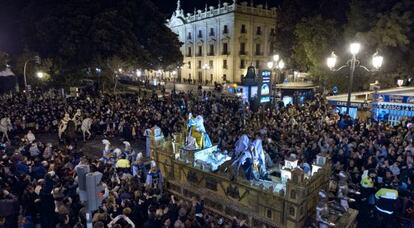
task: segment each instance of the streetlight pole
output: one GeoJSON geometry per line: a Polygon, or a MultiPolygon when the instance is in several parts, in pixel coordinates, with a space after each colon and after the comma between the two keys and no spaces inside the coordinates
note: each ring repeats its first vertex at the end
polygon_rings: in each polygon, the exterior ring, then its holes
{"type": "Polygon", "coordinates": [[[337,56],[332,52],[331,56],[327,58],[327,65],[330,69],[332,71],[338,71],[349,66],[350,70],[348,90],[347,99],[346,114],[349,115],[349,112],[351,104],[351,99],[353,83],[353,79],[355,72],[355,68],[358,66],[365,70],[369,72],[376,71],[380,70],[379,69],[382,65],[383,61],[383,57],[376,52],[372,57],[372,62],[373,68],[369,70],[367,66],[360,65],[360,61],[356,57],[360,50],[361,46],[359,43],[352,43],[350,46],[350,53],[352,54],[352,58],[346,62],[346,64],[342,66],[337,69],[334,68],[336,64],[337,60],[337,56]]]}
{"type": "MultiPolygon", "coordinates": [[[[205,80],[207,80],[207,70],[211,69],[210,68],[210,67],[207,63],[203,65],[204,74],[205,76],[205,80]]],[[[203,82],[200,83],[203,84],[203,82]]]]}
{"type": "Polygon", "coordinates": [[[356,62],[356,57],[357,56],[353,55],[350,64],[350,73],[349,84],[348,88],[347,101],[346,114],[349,114],[349,109],[351,105],[351,98],[353,83],[354,74],[355,70],[356,62]]]}
{"type": "Polygon", "coordinates": [[[37,63],[35,64],[40,64],[41,62],[41,60],[39,56],[34,56],[33,58],[26,61],[25,60],[24,69],[24,82],[25,90],[27,90],[27,78],[26,73],[27,65],[30,61],[34,61],[37,63]]]}

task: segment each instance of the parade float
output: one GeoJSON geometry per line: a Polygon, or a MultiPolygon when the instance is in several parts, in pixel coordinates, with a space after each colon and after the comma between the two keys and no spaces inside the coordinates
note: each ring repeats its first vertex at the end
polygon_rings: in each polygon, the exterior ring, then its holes
{"type": "MultiPolygon", "coordinates": [[[[190,201],[194,197],[199,197],[204,199],[206,209],[210,212],[231,220],[234,216],[241,220],[245,220],[248,227],[303,227],[310,221],[315,224],[316,209],[319,203],[319,191],[327,189],[331,172],[330,162],[326,156],[319,155],[311,170],[305,173],[298,165],[298,161],[294,156],[287,159],[282,167],[266,170],[266,179],[254,178],[249,180],[244,177],[243,169],[236,171],[236,176],[231,175],[235,162],[227,152],[220,151],[216,145],[212,145],[203,125],[203,120],[201,116],[194,118],[190,116],[185,133],[175,135],[172,139],[151,145],[151,156],[157,163],[165,178],[168,190],[183,200],[190,201]]],[[[328,208],[329,221],[337,227],[351,227],[355,225],[356,212],[351,209],[343,213],[330,213],[328,208]]],[[[252,167],[257,168],[255,161],[252,167]]]]}

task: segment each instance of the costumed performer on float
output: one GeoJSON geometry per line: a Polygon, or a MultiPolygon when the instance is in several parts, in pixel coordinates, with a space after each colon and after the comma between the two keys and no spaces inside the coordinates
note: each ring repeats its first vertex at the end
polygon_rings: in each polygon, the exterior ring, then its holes
{"type": "Polygon", "coordinates": [[[195,118],[193,118],[191,113],[189,113],[189,118],[187,124],[188,137],[194,137],[196,141],[196,144],[199,149],[203,149],[207,148],[212,147],[212,144],[210,139],[205,129],[203,117],[199,115],[195,118]]]}
{"type": "Polygon", "coordinates": [[[262,145],[262,141],[259,137],[252,142],[252,143],[250,147],[252,153],[253,165],[253,173],[255,177],[255,179],[263,179],[267,180],[267,172],[265,160],[265,154],[262,145]]]}
{"type": "MultiPolygon", "coordinates": [[[[246,134],[243,134],[238,140],[235,145],[234,153],[233,154],[232,159],[234,160],[231,165],[233,171],[232,175],[234,176],[238,176],[240,167],[244,165],[247,161],[247,159],[251,159],[251,154],[249,150],[250,139],[249,138],[246,134]]],[[[246,169],[244,169],[246,176],[247,179],[250,179],[249,175],[247,175],[248,170],[248,166],[246,169]]],[[[249,166],[252,164],[248,165],[249,166]]]]}

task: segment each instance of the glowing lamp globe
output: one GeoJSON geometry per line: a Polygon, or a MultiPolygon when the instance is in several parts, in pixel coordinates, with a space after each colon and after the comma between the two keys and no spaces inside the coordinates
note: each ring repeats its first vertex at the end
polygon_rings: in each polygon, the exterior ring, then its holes
{"type": "Polygon", "coordinates": [[[271,69],[273,68],[273,62],[268,62],[267,65],[268,68],[271,69]]]}
{"type": "Polygon", "coordinates": [[[278,64],[278,68],[280,69],[284,69],[285,65],[284,61],[282,60],[280,60],[278,64]]]}
{"type": "Polygon", "coordinates": [[[383,62],[383,57],[377,53],[376,52],[373,56],[372,60],[372,64],[375,69],[379,69],[382,66],[383,62]]]}
{"type": "Polygon", "coordinates": [[[335,67],[337,60],[337,56],[333,53],[335,52],[332,52],[330,57],[327,58],[327,66],[331,69],[335,67]]]}
{"type": "Polygon", "coordinates": [[[360,43],[351,43],[350,48],[350,53],[353,55],[357,55],[359,52],[361,48],[361,47],[360,43]]]}

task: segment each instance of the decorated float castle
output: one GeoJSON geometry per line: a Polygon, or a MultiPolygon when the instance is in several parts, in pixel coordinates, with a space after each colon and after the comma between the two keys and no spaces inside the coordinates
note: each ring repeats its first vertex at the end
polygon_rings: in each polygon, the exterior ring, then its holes
{"type": "MultiPolygon", "coordinates": [[[[248,180],[238,173],[236,178],[229,173],[234,162],[227,153],[218,151],[217,146],[212,146],[203,127],[199,125],[203,118],[198,115],[195,119],[190,116],[186,132],[176,135],[172,140],[151,140],[151,156],[157,163],[166,180],[167,188],[170,192],[187,201],[191,201],[193,197],[204,199],[206,210],[230,220],[235,216],[239,219],[246,220],[247,225],[251,227],[304,227],[306,221],[314,221],[315,213],[319,198],[318,193],[323,189],[327,189],[331,171],[330,163],[326,156],[318,155],[316,163],[312,165],[312,169],[305,173],[298,165],[298,160],[293,157],[286,159],[283,167],[268,170],[266,179],[256,179],[248,180]]],[[[353,227],[356,212],[352,210],[344,214],[328,218],[338,227],[353,227]]]]}

